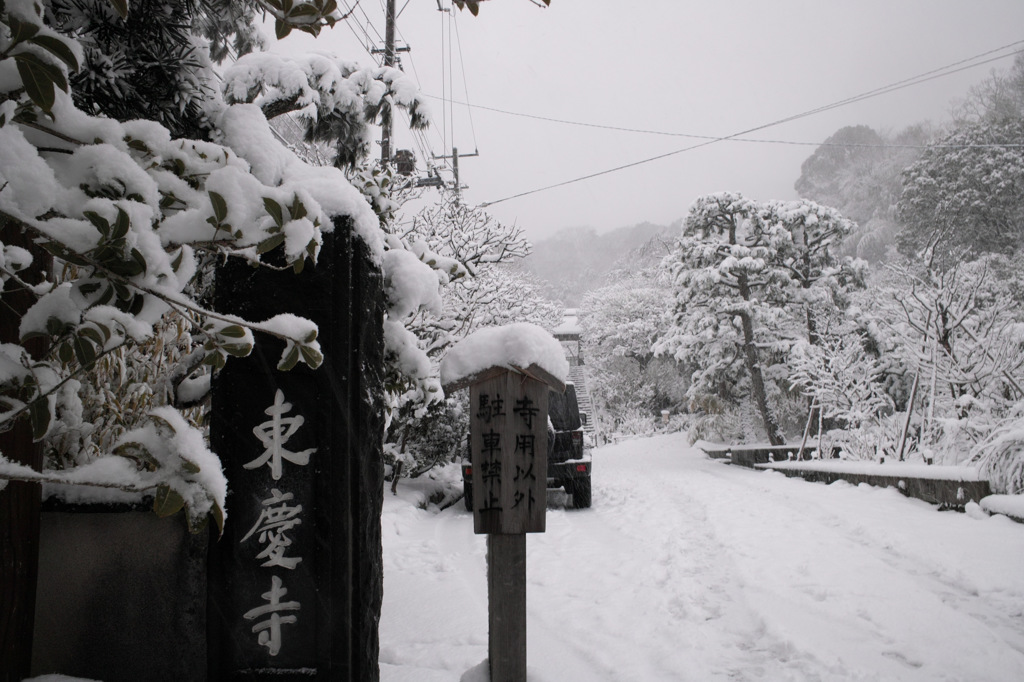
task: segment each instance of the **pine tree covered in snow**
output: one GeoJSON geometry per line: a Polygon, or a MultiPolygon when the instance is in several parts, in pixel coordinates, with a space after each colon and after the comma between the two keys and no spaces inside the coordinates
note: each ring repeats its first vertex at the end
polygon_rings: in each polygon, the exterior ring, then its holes
{"type": "Polygon", "coordinates": [[[675,308],[669,333],[655,345],[657,352],[697,367],[690,389],[691,402],[705,411],[721,410],[717,402],[733,406],[749,397],[760,415],[766,437],[775,445],[786,441],[774,404],[788,390],[784,362],[793,341],[804,337],[815,343],[820,318],[841,310],[843,291],[861,279],[864,265],[838,260],[834,247],[854,226],[832,209],[807,201],[758,203],[733,192],[700,197],[691,208],[676,250],[665,260],[675,286],[675,308]]]}

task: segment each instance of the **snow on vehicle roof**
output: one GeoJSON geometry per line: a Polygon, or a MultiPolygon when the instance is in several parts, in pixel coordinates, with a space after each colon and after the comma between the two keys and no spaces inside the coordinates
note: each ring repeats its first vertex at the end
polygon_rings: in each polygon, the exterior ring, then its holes
{"type": "Polygon", "coordinates": [[[564,384],[570,368],[560,343],[548,332],[536,325],[529,323],[515,323],[509,325],[480,329],[454,345],[441,363],[440,370],[442,384],[446,386],[453,385],[493,367],[502,367],[524,369],[534,364],[564,384]]]}

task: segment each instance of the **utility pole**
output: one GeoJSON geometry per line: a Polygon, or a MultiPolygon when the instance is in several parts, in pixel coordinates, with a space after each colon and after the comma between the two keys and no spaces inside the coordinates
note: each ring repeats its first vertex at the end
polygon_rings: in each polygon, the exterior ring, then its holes
{"type": "MultiPolygon", "coordinates": [[[[396,0],[387,0],[384,58],[384,67],[394,67],[395,61],[395,38],[396,0]]],[[[384,169],[390,165],[391,149],[392,119],[391,106],[385,102],[381,111],[382,138],[381,143],[381,164],[384,169]]]]}
{"type": "MultiPolygon", "coordinates": [[[[452,167],[454,178],[454,187],[456,203],[459,203],[461,196],[461,186],[459,170],[459,161],[460,155],[457,147],[453,146],[451,155],[435,155],[433,159],[452,159],[452,167]]],[[[477,150],[470,154],[462,154],[461,158],[474,157],[479,156],[479,151],[477,150]]]]}
{"type": "Polygon", "coordinates": [[[461,186],[460,181],[458,159],[459,161],[458,148],[453,146],[452,151],[453,169],[455,190],[456,204],[460,203],[461,197],[461,186]]]}

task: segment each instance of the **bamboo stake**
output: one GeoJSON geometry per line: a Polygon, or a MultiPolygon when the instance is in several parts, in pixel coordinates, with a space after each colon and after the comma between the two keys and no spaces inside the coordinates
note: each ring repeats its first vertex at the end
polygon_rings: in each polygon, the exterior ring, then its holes
{"type": "Polygon", "coordinates": [[[907,406],[907,414],[902,428],[898,450],[898,461],[904,461],[904,450],[907,437],[912,416],[914,403],[916,399],[920,376],[919,370],[915,376],[907,406]]]}
{"type": "MultiPolygon", "coordinates": [[[[808,437],[810,425],[812,420],[817,399],[815,396],[812,400],[809,410],[808,417],[806,422],[800,447],[798,453],[797,460],[800,461],[803,459],[803,454],[808,437]]],[[[820,449],[821,443],[820,430],[819,432],[819,449],[818,453],[820,459],[821,456],[820,449]]]]}
{"type": "Polygon", "coordinates": [[[932,346],[932,372],[929,401],[929,405],[927,413],[925,425],[927,429],[928,442],[933,438],[934,418],[934,411],[937,382],[937,338],[934,338],[932,346]]]}

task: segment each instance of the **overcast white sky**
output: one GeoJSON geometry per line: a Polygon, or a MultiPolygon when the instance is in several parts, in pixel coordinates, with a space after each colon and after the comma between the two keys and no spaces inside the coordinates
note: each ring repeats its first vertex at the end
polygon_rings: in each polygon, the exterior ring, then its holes
{"type": "MultiPolygon", "coordinates": [[[[792,199],[801,162],[815,150],[813,146],[726,141],[589,180],[504,201],[511,196],[691,146],[701,140],[575,126],[495,112],[481,107],[591,124],[708,136],[727,136],[854,96],[1024,39],[1024,0],[717,0],[713,3],[672,0],[555,0],[544,10],[527,0],[488,0],[475,18],[468,11],[438,12],[438,0],[397,0],[399,44],[413,50],[401,55],[403,67],[431,98],[435,126],[426,134],[433,154],[479,152],[479,157],[461,158],[460,169],[467,203],[497,202],[487,209],[501,221],[519,223],[534,240],[570,226],[591,226],[603,230],[648,221],[665,224],[683,216],[697,195],[731,189],[757,199],[792,199]],[[442,105],[442,95],[478,108],[461,105],[442,105]]],[[[894,131],[921,120],[946,121],[951,101],[995,69],[1008,68],[1010,57],[980,67],[750,134],[753,139],[820,142],[845,125],[864,124],[894,131]]],[[[382,43],[385,0],[361,0],[353,15],[359,25],[338,25],[315,41],[288,37],[286,50],[319,50],[369,64],[364,31],[382,43]]],[[[398,147],[414,147],[411,136],[399,131],[398,147]]]]}

